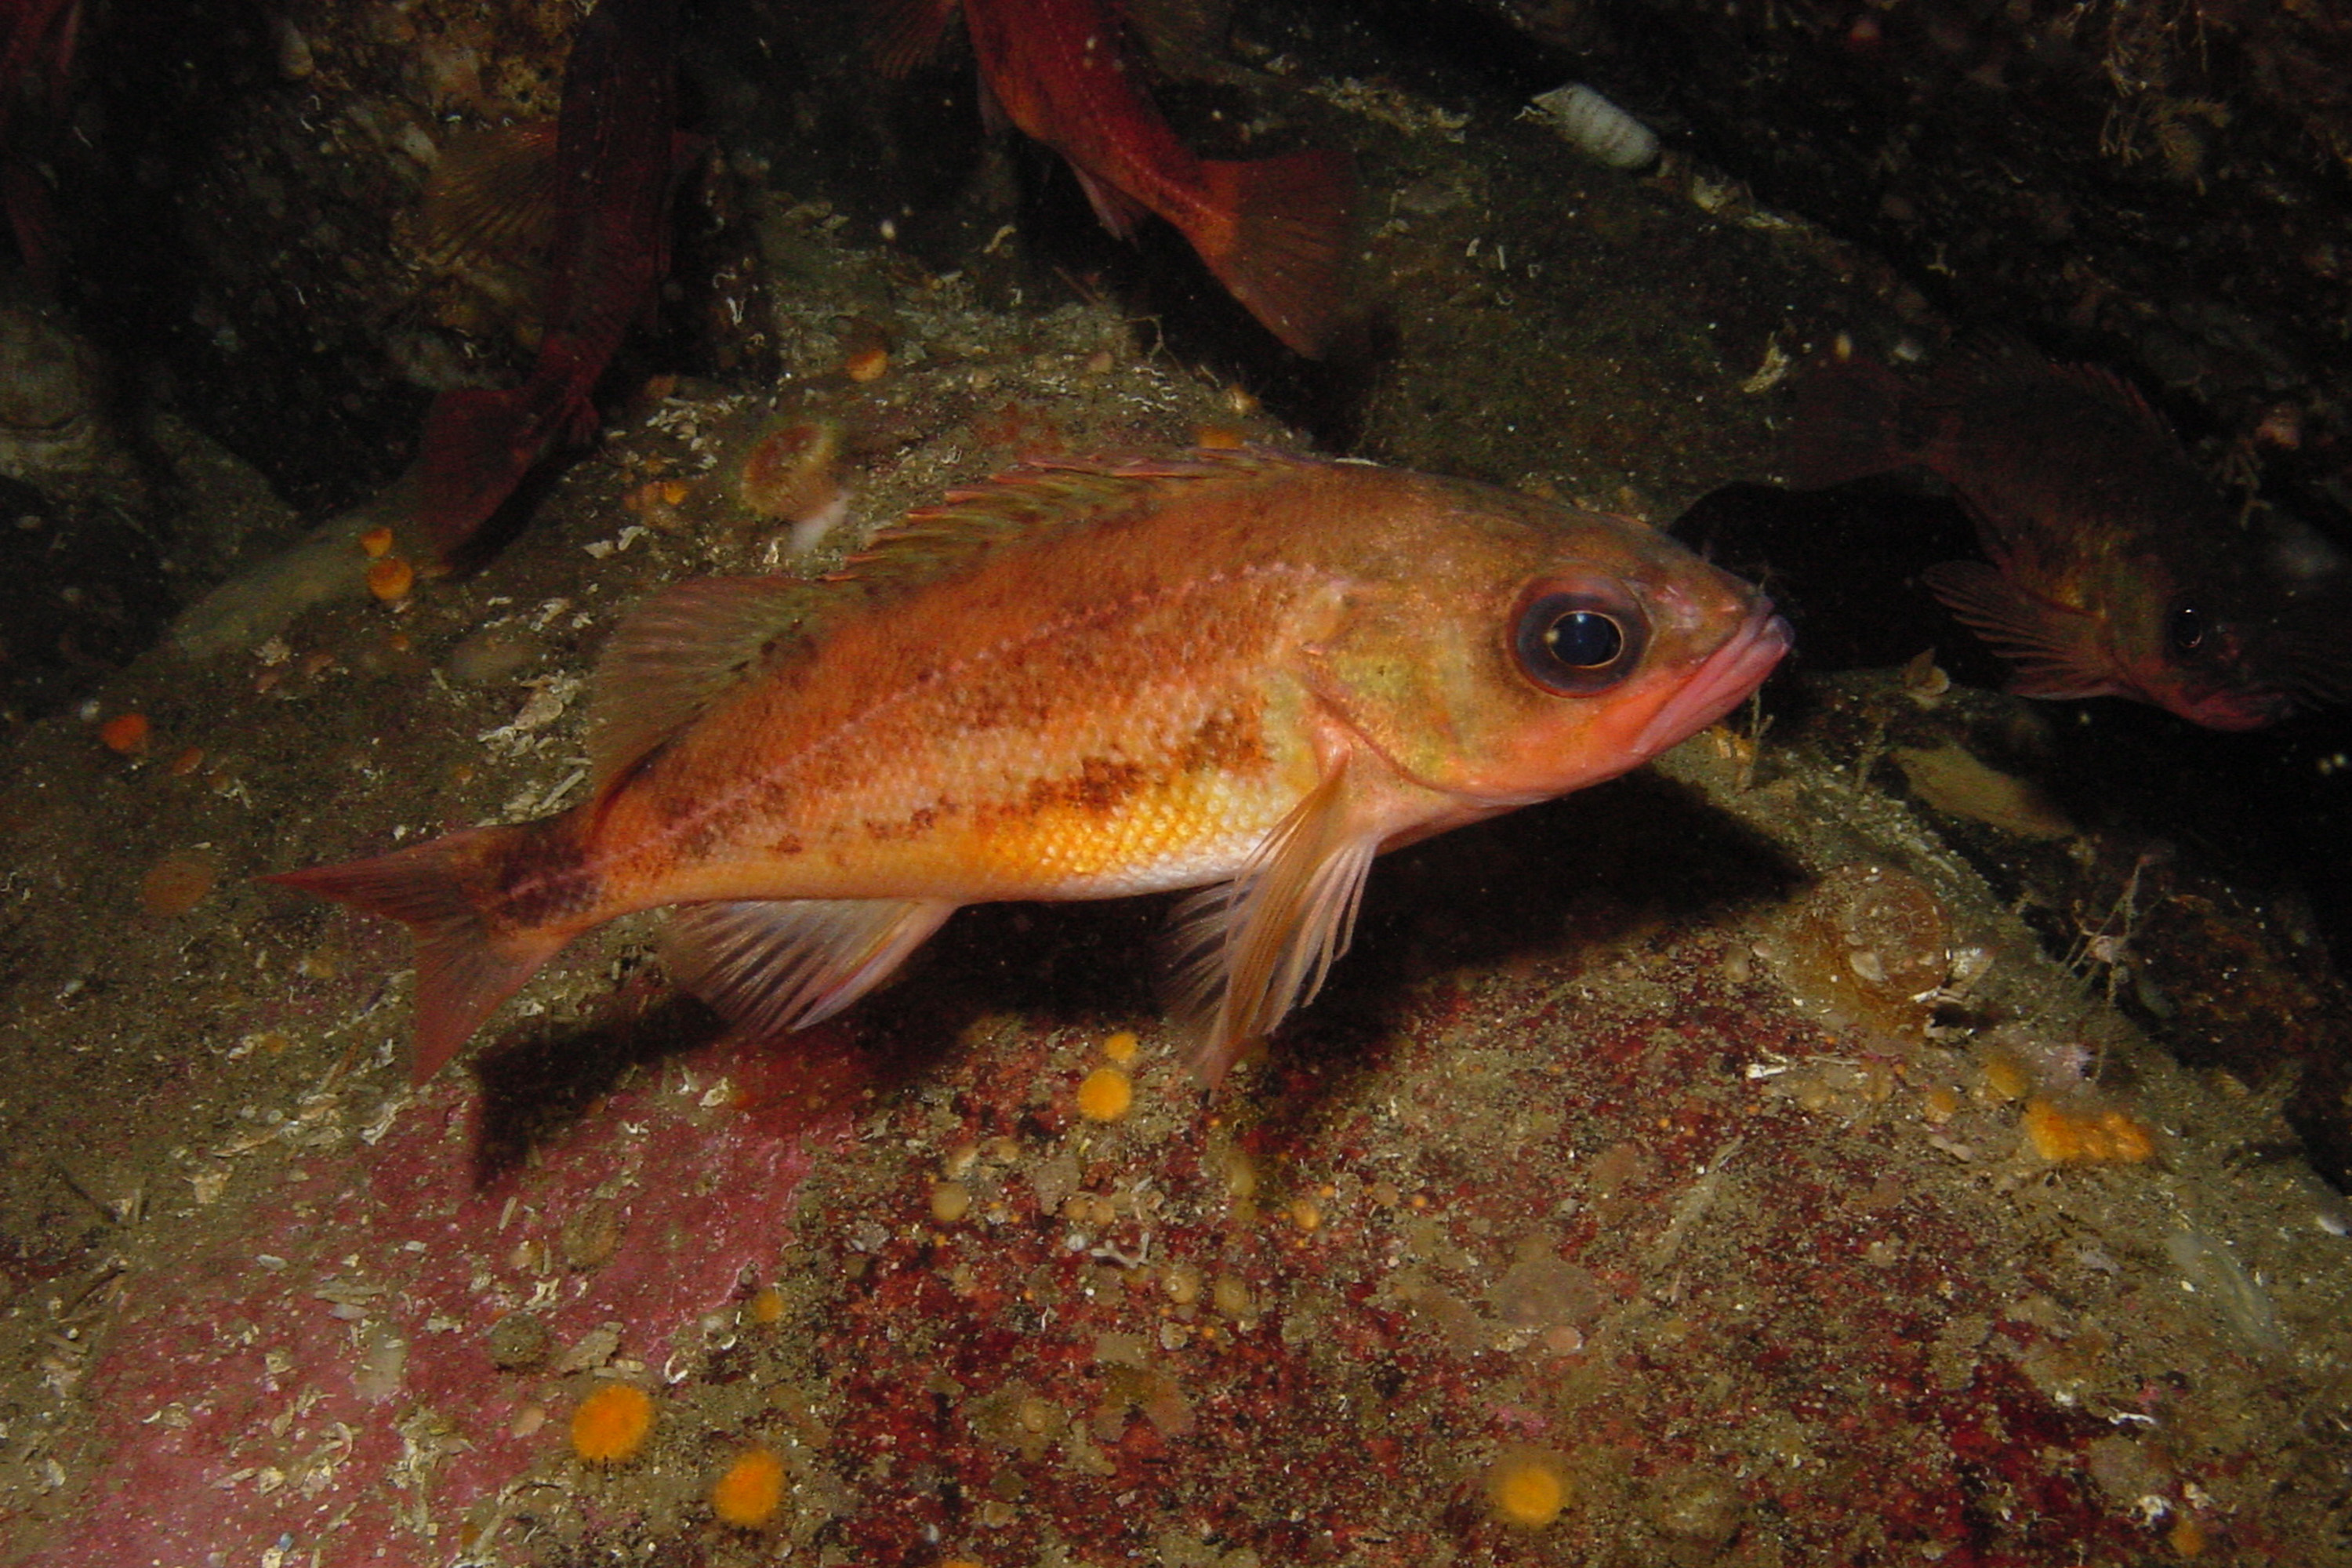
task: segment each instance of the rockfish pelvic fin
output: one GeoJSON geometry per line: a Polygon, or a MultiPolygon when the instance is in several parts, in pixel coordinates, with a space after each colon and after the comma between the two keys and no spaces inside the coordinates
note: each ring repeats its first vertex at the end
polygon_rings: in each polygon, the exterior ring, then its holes
{"type": "Polygon", "coordinates": [[[1922,577],[1939,600],[2014,667],[2010,689],[2019,695],[2051,700],[2069,700],[2107,695],[2137,695],[2119,681],[2097,641],[2098,624],[2093,616],[2021,593],[1993,567],[1977,562],[1950,562],[1935,564],[1922,577]]]}
{"type": "Polygon", "coordinates": [[[1206,161],[1202,164],[1209,206],[1225,219],[1226,233],[1216,236],[1187,230],[1187,237],[1226,289],[1282,342],[1307,358],[1319,358],[1328,347],[1345,309],[1345,274],[1351,244],[1354,183],[1351,163],[1344,153],[1308,151],[1261,160],[1240,162],[1206,161]]]}
{"type": "Polygon", "coordinates": [[[1193,1039],[1193,1069],[1205,1087],[1215,1087],[1244,1045],[1272,1032],[1293,1007],[1313,1000],[1331,965],[1349,948],[1365,879],[1382,841],[1380,833],[1357,821],[1346,766],[1337,769],[1275,826],[1236,879],[1191,895],[1177,910],[1171,931],[1174,1004],[1193,1039]]]}
{"type": "Polygon", "coordinates": [[[412,1081],[424,1084],[449,1060],[495,1009],[570,941],[571,930],[557,928],[494,932],[483,917],[484,871],[498,851],[528,828],[469,828],[381,857],[268,876],[260,879],[341,902],[370,914],[402,921],[411,927],[418,972],[412,1081]]]}
{"type": "Polygon", "coordinates": [[[593,676],[590,744],[593,790],[599,795],[656,749],[687,728],[747,679],[771,671],[787,658],[805,656],[809,644],[793,634],[808,621],[824,595],[807,581],[783,576],[699,578],[674,584],[647,596],[624,618],[601,656],[593,676]]]}
{"type": "Polygon", "coordinates": [[[950,900],[803,900],[725,901],[683,906],[675,910],[663,937],[663,953],[676,981],[741,1027],[761,1037],[809,1026],[845,1009],[885,980],[960,906],[950,900]]]}
{"type": "Polygon", "coordinates": [[[1097,178],[1074,163],[1069,165],[1097,218],[1104,227],[1118,238],[1132,241],[1142,219],[1149,215],[1150,209],[1114,184],[1097,178]]]}

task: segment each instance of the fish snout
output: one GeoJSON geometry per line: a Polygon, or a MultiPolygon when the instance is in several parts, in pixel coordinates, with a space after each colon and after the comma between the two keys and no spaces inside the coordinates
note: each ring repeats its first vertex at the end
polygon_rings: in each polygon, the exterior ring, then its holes
{"type": "Polygon", "coordinates": [[[1793,645],[1793,632],[1786,619],[1777,614],[1770,601],[1759,595],[1732,635],[1696,666],[1679,687],[1640,730],[1633,748],[1643,759],[1655,756],[1723,717],[1753,692],[1793,645]]]}

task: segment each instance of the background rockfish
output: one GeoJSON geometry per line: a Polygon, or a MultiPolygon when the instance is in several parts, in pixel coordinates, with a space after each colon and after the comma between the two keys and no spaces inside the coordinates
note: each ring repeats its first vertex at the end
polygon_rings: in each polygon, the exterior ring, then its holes
{"type": "Polygon", "coordinates": [[[1612,778],[1681,741],[1746,699],[1786,651],[1790,633],[1761,595],[1644,526],[1469,483],[1248,452],[1174,461],[1026,466],[910,516],[837,579],[720,578],[688,581],[650,597],[617,630],[597,670],[593,798],[538,823],[464,830],[377,858],[283,874],[271,879],[411,924],[419,950],[415,1073],[429,1077],[536,968],[580,933],[628,911],[673,905],[668,959],[677,979],[749,1029],[773,1033],[828,1017],[876,985],[961,904],[1204,889],[1178,911],[1185,1004],[1206,1079],[1312,993],[1348,941],[1367,868],[1381,851],[1612,778]]]}
{"type": "Polygon", "coordinates": [[[2242,731],[2272,722],[2299,705],[2352,699],[2352,610],[2342,557],[2301,525],[2247,528],[2139,394],[2095,365],[2054,365],[2022,349],[1998,346],[1960,354],[1921,381],[1907,380],[1884,365],[1859,360],[1818,370],[1801,388],[1792,466],[1799,488],[1822,488],[1905,467],[1922,467],[1951,485],[1973,515],[1990,563],[1944,563],[1925,574],[1931,591],[2015,667],[2011,690],[2047,700],[2116,695],[2156,705],[2210,728],[2242,731]]]}
{"type": "Polygon", "coordinates": [[[904,70],[929,54],[961,4],[987,98],[1024,133],[1054,149],[1073,169],[1102,224],[1121,238],[1131,238],[1143,214],[1157,214],[1179,230],[1225,289],[1284,343],[1309,358],[1323,353],[1341,310],[1353,190],[1350,163],[1344,153],[1311,151],[1255,161],[1205,161],[1188,151],[1134,81],[1120,15],[1098,0],[893,0],[886,8],[885,69],[904,70]]]}
{"type": "Polygon", "coordinates": [[[675,73],[677,0],[601,0],[579,28],[569,57],[550,160],[543,128],[524,127],[506,138],[505,158],[484,158],[463,173],[457,205],[476,204],[471,227],[490,233],[530,226],[516,207],[551,203],[552,225],[540,347],[531,375],[520,389],[446,391],[429,410],[419,458],[425,525],[445,557],[466,545],[536,465],[562,442],[585,440],[597,427],[592,393],[632,324],[647,310],[667,263],[668,205],[680,153],[691,143],[677,135],[675,73]],[[544,174],[516,173],[536,156],[544,174]]]}

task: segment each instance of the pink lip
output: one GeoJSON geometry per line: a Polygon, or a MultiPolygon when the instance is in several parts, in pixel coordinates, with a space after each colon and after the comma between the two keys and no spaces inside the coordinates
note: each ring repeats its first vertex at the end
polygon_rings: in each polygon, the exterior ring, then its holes
{"type": "Polygon", "coordinates": [[[1632,743],[1635,754],[1643,759],[1656,755],[1717,721],[1741,702],[1757,688],[1792,645],[1793,634],[1787,622],[1774,613],[1770,601],[1759,598],[1738,630],[1695,670],[1687,680],[1646,723],[1632,743]]]}

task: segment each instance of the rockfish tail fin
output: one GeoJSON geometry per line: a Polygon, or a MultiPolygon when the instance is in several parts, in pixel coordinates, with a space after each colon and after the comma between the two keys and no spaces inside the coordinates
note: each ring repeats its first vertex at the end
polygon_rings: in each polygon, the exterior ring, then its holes
{"type": "Polygon", "coordinates": [[[1259,161],[1202,163],[1209,207],[1223,220],[1216,235],[1188,228],[1186,236],[1226,289],[1284,342],[1306,357],[1318,357],[1328,348],[1347,306],[1346,271],[1352,237],[1353,173],[1346,153],[1309,150],[1259,161]]]}
{"type": "Polygon", "coordinates": [[[567,400],[547,396],[534,386],[508,390],[463,389],[441,393],[428,413],[420,448],[422,521],[445,559],[463,548],[561,437],[577,412],[567,400]]]}
{"type": "Polygon", "coordinates": [[[1807,374],[1798,387],[1791,446],[1788,456],[1790,485],[1799,489],[1824,489],[1908,466],[1918,458],[1904,430],[1906,383],[1887,365],[1860,358],[1821,365],[1807,374]]]}
{"type": "Polygon", "coordinates": [[[1331,965],[1349,947],[1364,882],[1381,842],[1378,832],[1355,820],[1344,766],[1337,771],[1278,823],[1234,880],[1197,892],[1180,905],[1171,927],[1176,1005],[1192,1037],[1194,1072],[1206,1088],[1216,1086],[1245,1045],[1272,1032],[1292,1008],[1313,1000],[1331,965]]]}
{"type": "Polygon", "coordinates": [[[494,869],[507,848],[531,831],[528,826],[466,829],[377,858],[270,875],[262,879],[349,905],[366,913],[401,921],[412,928],[418,973],[412,1079],[421,1085],[450,1059],[495,1009],[568,942],[573,931],[566,926],[496,930],[485,917],[494,869]]]}

